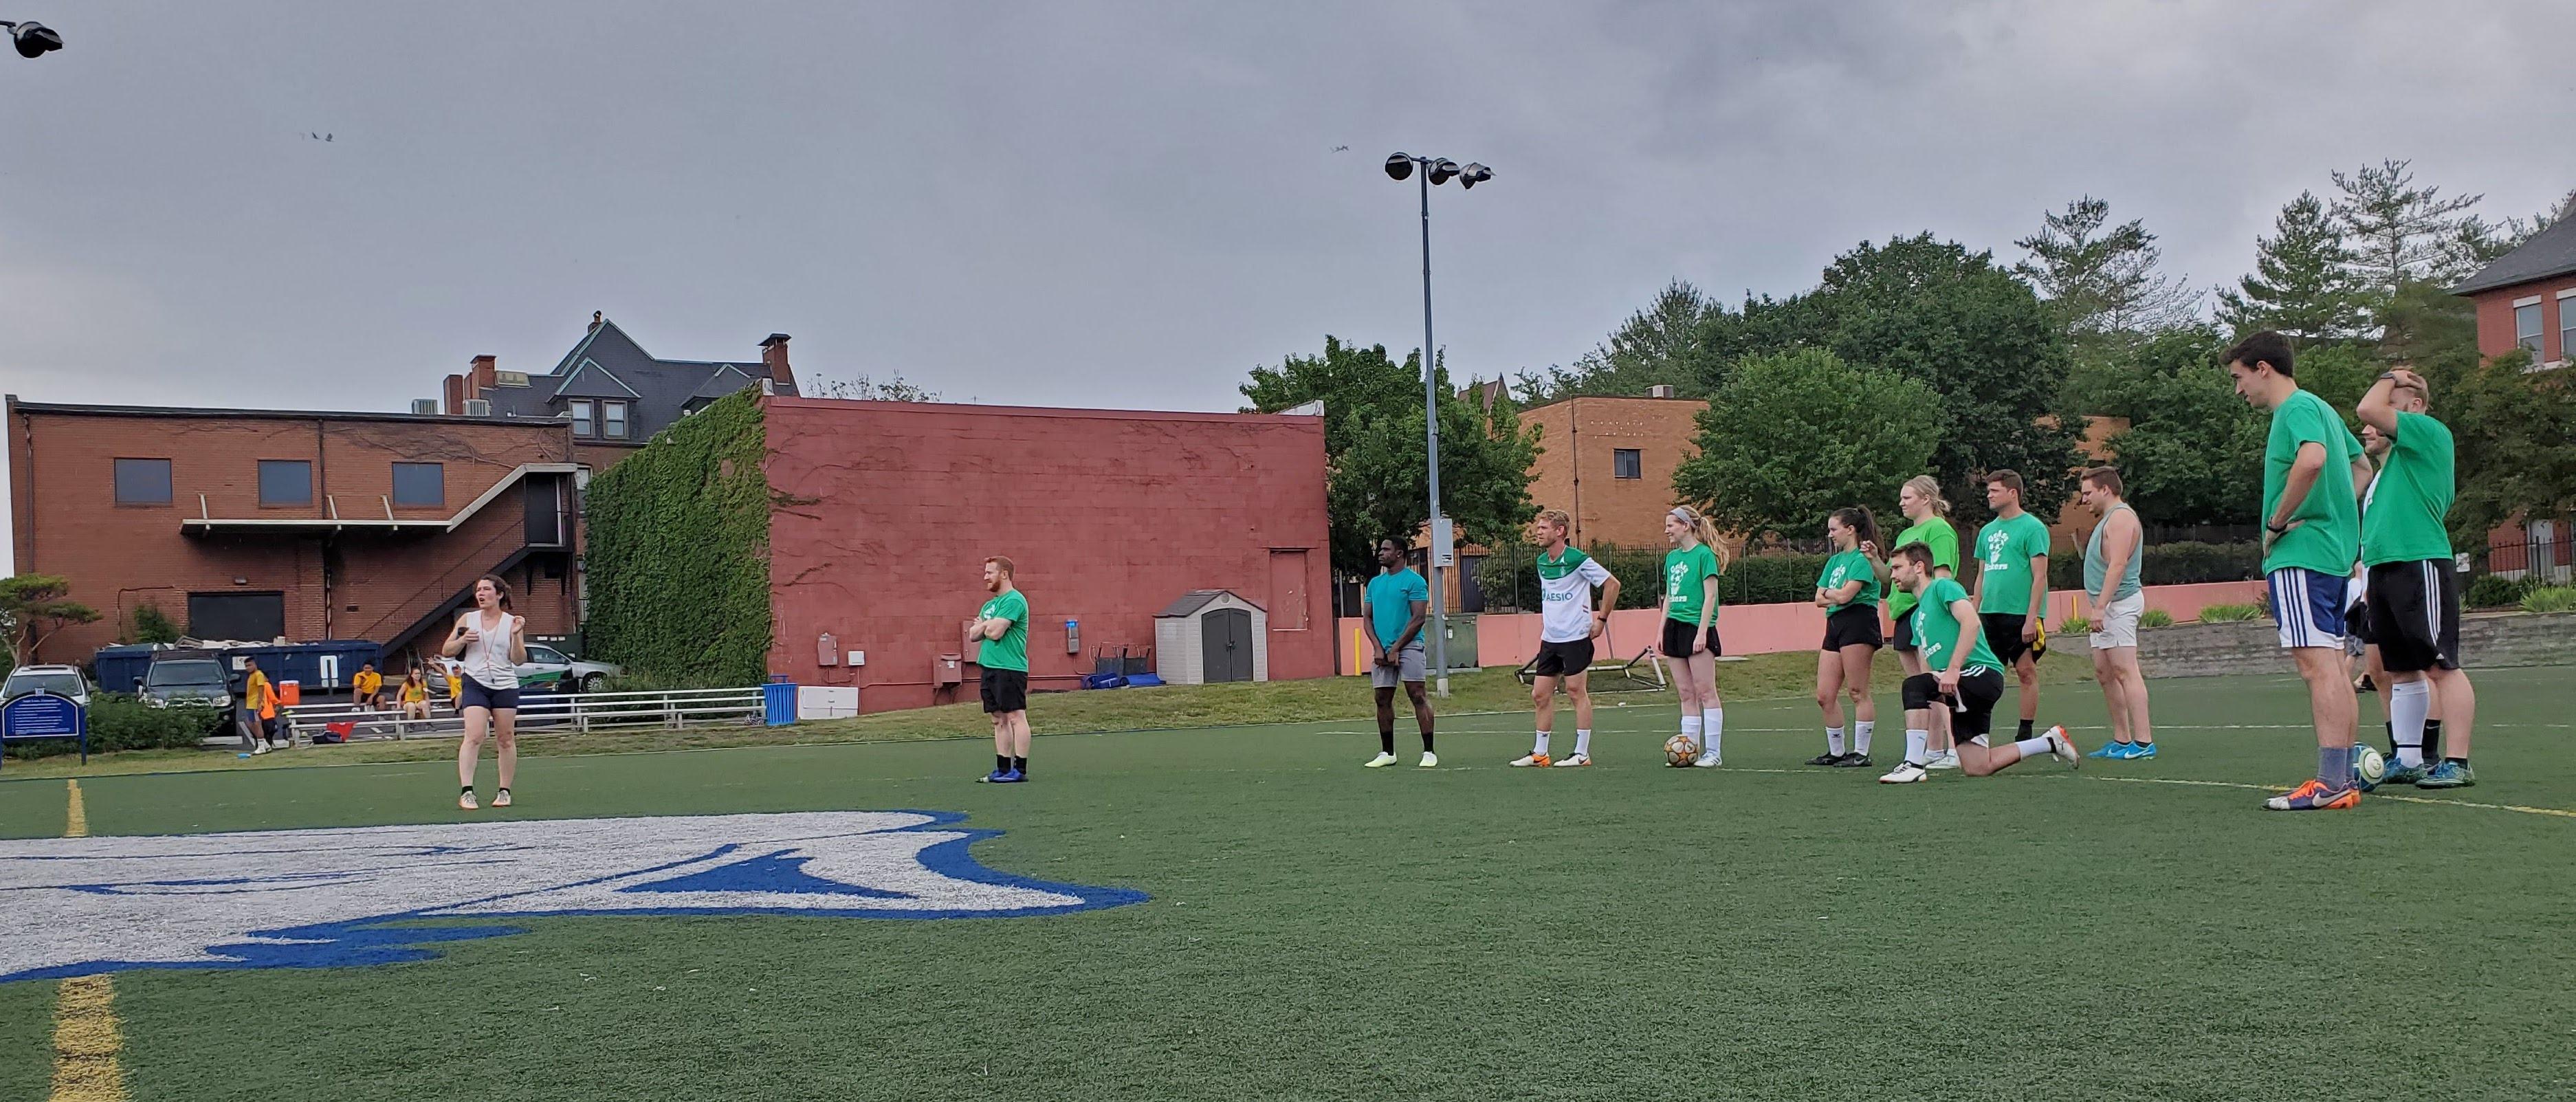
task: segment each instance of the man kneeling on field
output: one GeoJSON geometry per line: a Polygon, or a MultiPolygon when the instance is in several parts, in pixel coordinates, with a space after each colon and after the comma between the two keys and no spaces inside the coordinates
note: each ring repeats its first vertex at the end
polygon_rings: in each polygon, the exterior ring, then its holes
{"type": "Polygon", "coordinates": [[[1970,776],[1986,776],[2033,756],[2052,754],[2072,767],[2081,762],[2077,751],[2061,727],[2052,726],[2041,735],[1997,747],[1988,745],[1992,714],[2003,690],[2002,665],[1984,637],[1975,601],[1955,580],[1934,576],[1932,550],[1921,542],[1900,547],[1890,564],[1891,580],[1916,596],[1915,633],[1926,672],[1907,677],[1901,689],[1907,720],[1905,761],[1880,779],[1883,783],[1914,783],[1927,777],[1929,729],[1934,708],[1949,707],[1961,771],[1970,776]]]}

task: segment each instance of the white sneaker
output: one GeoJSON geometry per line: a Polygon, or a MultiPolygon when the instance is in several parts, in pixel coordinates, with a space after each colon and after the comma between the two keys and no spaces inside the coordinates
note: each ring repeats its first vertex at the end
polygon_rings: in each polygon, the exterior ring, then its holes
{"type": "Polygon", "coordinates": [[[496,808],[508,807],[512,805],[512,796],[509,788],[500,788],[497,792],[492,805],[496,808]]]}
{"type": "Polygon", "coordinates": [[[474,790],[464,789],[458,797],[458,808],[466,810],[475,810],[479,808],[474,790]]]}
{"type": "Polygon", "coordinates": [[[1551,767],[1582,767],[1591,765],[1592,761],[1586,753],[1579,752],[1553,762],[1551,767]]]}
{"type": "Polygon", "coordinates": [[[1722,765],[1722,758],[1714,751],[1707,751],[1698,756],[1691,764],[1696,768],[1714,768],[1722,765]]]}
{"type": "Polygon", "coordinates": [[[1922,767],[1928,770],[1956,770],[1960,768],[1959,758],[1954,750],[1942,752],[1932,755],[1929,761],[1922,767]]]}
{"type": "Polygon", "coordinates": [[[1548,755],[1534,752],[1509,762],[1511,767],[1547,767],[1554,763],[1548,755]]]}
{"type": "Polygon", "coordinates": [[[270,749],[267,743],[263,741],[255,744],[254,749],[250,752],[254,755],[263,755],[269,753],[270,749]]]}
{"type": "Polygon", "coordinates": [[[1395,764],[1398,759],[1391,752],[1382,752],[1363,764],[1366,768],[1379,768],[1395,764]]]}
{"type": "Polygon", "coordinates": [[[1418,764],[1419,768],[1435,768],[1438,764],[1438,760],[1434,752],[1424,751],[1418,764]]]}
{"type": "Polygon", "coordinates": [[[1880,783],[1895,784],[1913,783],[1925,780],[1928,776],[1928,767],[1910,762],[1902,762],[1894,769],[1878,778],[1880,783]]]}
{"type": "Polygon", "coordinates": [[[2081,754],[2061,726],[2052,726],[2042,736],[2048,740],[2052,753],[2071,768],[2080,768],[2081,754]]]}

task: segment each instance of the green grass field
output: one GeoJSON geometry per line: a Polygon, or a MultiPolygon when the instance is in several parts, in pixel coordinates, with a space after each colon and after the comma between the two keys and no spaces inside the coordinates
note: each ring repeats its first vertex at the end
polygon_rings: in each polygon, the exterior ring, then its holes
{"type": "MultiPolygon", "coordinates": [[[[367,968],[124,972],[114,983],[134,1099],[456,1098],[1235,1099],[1756,1098],[2548,1098],[2576,1093],[2575,956],[2562,950],[2576,891],[2576,765],[2562,668],[2481,671],[2480,786],[2447,794],[2388,789],[2355,812],[2283,817],[2256,809],[2266,786],[2293,784],[2313,765],[2302,689],[2286,677],[2157,682],[2164,758],[1882,787],[1867,773],[1796,766],[1822,746],[1810,701],[1730,706],[1726,770],[1663,768],[1670,703],[1605,709],[1592,770],[1504,769],[1528,744],[1527,716],[1462,716],[1443,727],[1440,770],[1357,768],[1376,742],[1367,722],[1041,737],[1029,786],[979,786],[990,746],[974,740],[791,745],[530,759],[514,807],[480,819],[936,808],[1005,834],[974,844],[981,863],[1010,874],[1149,892],[1145,904],[1053,916],[926,921],[752,916],[539,918],[523,934],[446,945],[437,959],[367,968]]],[[[87,826],[100,836],[461,821],[444,763],[393,762],[82,778],[87,826]]],[[[0,983],[0,1099],[45,1096],[56,983],[0,983]]],[[[63,832],[67,783],[40,777],[0,782],[0,835],[29,839],[63,832]]],[[[2099,741],[2099,694],[2077,683],[2046,689],[2044,715],[2099,741]]],[[[1892,706],[1879,754],[1902,748],[1892,706]]]]}

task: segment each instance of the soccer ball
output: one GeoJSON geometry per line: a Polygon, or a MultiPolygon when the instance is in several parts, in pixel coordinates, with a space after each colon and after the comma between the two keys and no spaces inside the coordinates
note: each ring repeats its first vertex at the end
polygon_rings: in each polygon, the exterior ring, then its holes
{"type": "Polygon", "coordinates": [[[1668,765],[1674,767],[1687,767],[1693,764],[1700,751],[1700,744],[1690,736],[1677,734],[1665,742],[1665,749],[1668,765]]]}
{"type": "Polygon", "coordinates": [[[2366,745],[2355,745],[2352,757],[2354,783],[2364,792],[2372,791],[2385,779],[2387,772],[2387,764],[2382,754],[2374,748],[2366,745]]]}

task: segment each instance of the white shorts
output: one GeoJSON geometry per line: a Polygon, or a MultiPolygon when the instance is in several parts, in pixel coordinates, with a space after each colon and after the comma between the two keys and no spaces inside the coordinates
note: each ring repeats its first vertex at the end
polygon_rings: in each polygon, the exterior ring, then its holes
{"type": "Polygon", "coordinates": [[[2122,598],[2116,599],[2106,606],[2104,620],[2094,626],[2089,638],[2091,649],[2098,650],[2137,646],[2137,633],[2140,620],[2146,605],[2144,595],[2141,591],[2122,598]]]}

